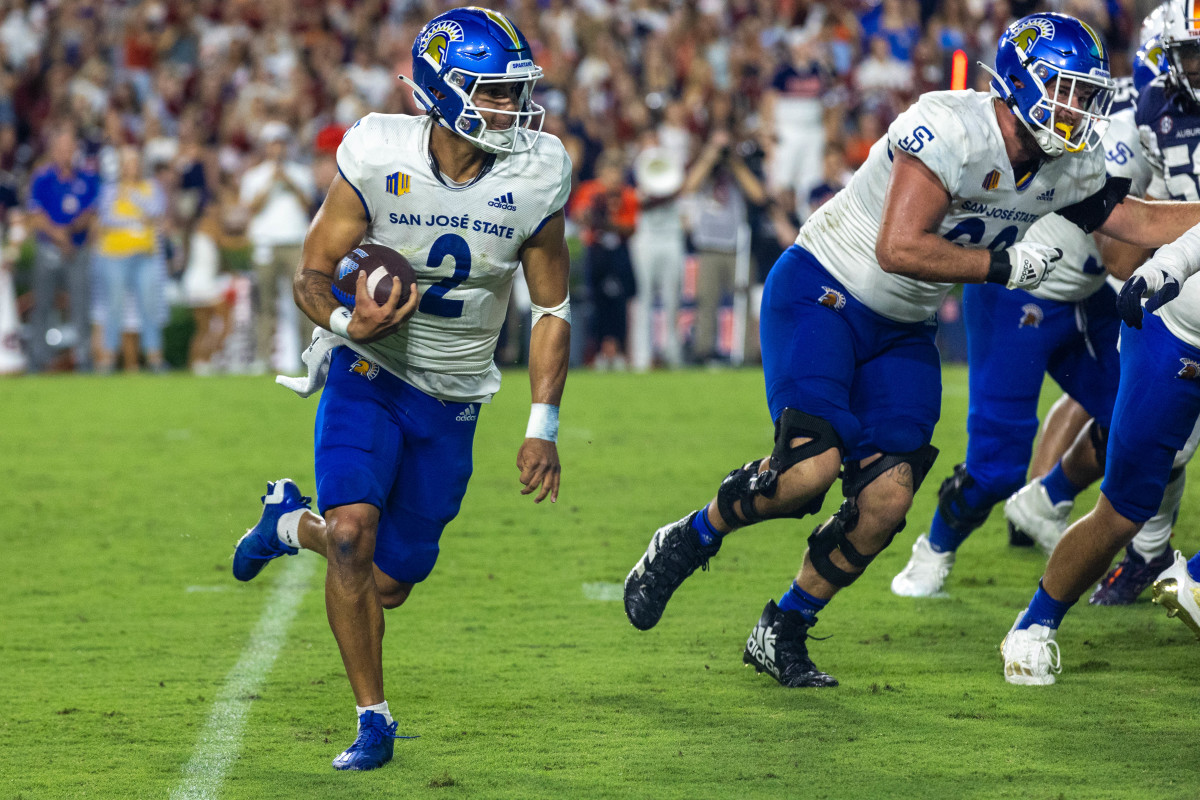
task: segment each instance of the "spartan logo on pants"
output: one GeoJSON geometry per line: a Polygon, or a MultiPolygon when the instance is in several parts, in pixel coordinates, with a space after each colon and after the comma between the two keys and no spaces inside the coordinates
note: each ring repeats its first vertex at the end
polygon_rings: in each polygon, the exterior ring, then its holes
{"type": "Polygon", "coordinates": [[[775,652],[776,636],[773,626],[769,627],[760,624],[755,627],[747,641],[746,651],[749,656],[778,680],[780,677],[780,672],[775,662],[775,652]]]}

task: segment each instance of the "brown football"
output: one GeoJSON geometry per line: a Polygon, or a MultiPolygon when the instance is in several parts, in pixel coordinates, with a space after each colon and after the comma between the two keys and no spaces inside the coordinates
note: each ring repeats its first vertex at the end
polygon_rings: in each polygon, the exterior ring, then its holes
{"type": "Polygon", "coordinates": [[[399,279],[402,285],[399,303],[403,304],[409,297],[411,284],[416,281],[415,272],[406,258],[396,251],[384,245],[371,243],[360,245],[349,252],[337,263],[331,292],[339,302],[352,309],[355,305],[358,273],[365,272],[367,276],[367,289],[377,304],[382,305],[387,301],[392,290],[394,280],[399,279]]]}

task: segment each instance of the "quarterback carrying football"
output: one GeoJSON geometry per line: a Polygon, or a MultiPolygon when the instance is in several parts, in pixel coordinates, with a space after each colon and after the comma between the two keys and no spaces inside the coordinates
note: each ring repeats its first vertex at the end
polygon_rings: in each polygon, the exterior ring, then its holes
{"type": "Polygon", "coordinates": [[[634,626],[646,630],[658,622],[671,595],[689,575],[717,554],[727,533],[762,520],[815,513],[844,466],[842,509],[812,532],[798,575],[778,603],[769,601],[746,643],[743,660],[789,687],[831,687],[838,682],[812,664],[805,642],[818,615],[837,592],[853,583],[903,526],[914,495],[937,455],[929,441],[940,411],[940,361],[934,341],[937,307],[953,283],[994,283],[1027,290],[1039,285],[1062,254],[1052,246],[1022,240],[1025,231],[1042,216],[1055,210],[1075,224],[1145,248],[1171,241],[1200,221],[1200,204],[1156,204],[1123,197],[1128,183],[1106,177],[1101,142],[1113,89],[1105,45],[1090,27],[1066,15],[1047,13],[1026,16],[1010,25],[999,39],[991,92],[930,91],[896,119],[847,186],[808,219],[793,245],[772,268],[764,290],[760,328],[767,398],[776,433],[773,453],[732,470],[708,505],[657,531],[625,582],[625,609],[634,626]]]}
{"type": "Polygon", "coordinates": [[[427,23],[414,41],[411,89],[425,116],[369,114],[347,131],[337,152],[338,173],[309,230],[295,280],[296,303],[323,331],[304,355],[311,375],[294,387],[304,395],[325,384],[315,423],[316,514],[290,479],[270,484],[261,520],[236,546],[233,570],[239,580],[251,580],[270,559],[308,548],[329,559],[325,585],[328,616],[355,699],[359,733],[353,745],[332,761],[336,769],[372,770],[391,759],[396,726],[385,699],[382,666],[383,610],[398,607],[434,567],[442,531],[458,512],[472,469],[472,443],[478,414],[500,386],[500,373],[492,358],[516,270],[523,267],[533,305],[530,375],[533,407],[517,460],[523,492],[556,501],[561,477],[555,437],[569,354],[570,316],[563,210],[570,189],[571,162],[559,139],[540,131],[544,111],[531,97],[541,72],[521,31],[502,13],[475,7],[450,10],[427,23]],[[335,267],[343,255],[363,241],[385,245],[405,256],[417,273],[416,289],[402,305],[398,280],[384,304],[375,303],[360,273],[353,312],[339,304],[330,290],[335,267]]]}

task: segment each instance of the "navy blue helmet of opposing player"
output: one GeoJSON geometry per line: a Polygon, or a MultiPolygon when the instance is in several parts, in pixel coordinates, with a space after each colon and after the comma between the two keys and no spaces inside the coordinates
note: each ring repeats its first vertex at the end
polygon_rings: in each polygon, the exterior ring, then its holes
{"type": "Polygon", "coordinates": [[[531,149],[540,132],[545,111],[532,98],[533,87],[544,72],[533,61],[530,46],[522,33],[505,15],[489,9],[470,7],[446,12],[429,21],[418,34],[412,48],[413,78],[399,77],[412,87],[415,100],[441,124],[488,152],[511,153],[531,149]],[[486,108],[487,114],[507,118],[508,126],[489,126],[475,101],[482,87],[499,84],[513,89],[514,110],[486,108]]]}
{"type": "Polygon", "coordinates": [[[1195,0],[1171,0],[1164,4],[1162,47],[1165,54],[1170,83],[1178,90],[1183,91],[1195,101],[1200,103],[1200,9],[1195,8],[1195,0]]]}
{"type": "Polygon", "coordinates": [[[1008,27],[999,39],[994,70],[980,64],[993,75],[992,87],[1028,129],[1043,152],[1052,157],[1092,149],[1099,144],[1107,124],[1107,116],[1113,98],[1114,83],[1110,75],[1108,53],[1101,39],[1088,25],[1068,16],[1055,13],[1038,13],[1021,18],[1008,27]]]}

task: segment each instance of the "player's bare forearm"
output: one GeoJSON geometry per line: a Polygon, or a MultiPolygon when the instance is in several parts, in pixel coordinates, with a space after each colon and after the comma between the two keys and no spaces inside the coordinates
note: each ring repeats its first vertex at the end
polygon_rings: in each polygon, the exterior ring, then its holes
{"type": "Polygon", "coordinates": [[[523,495],[538,491],[535,502],[540,503],[548,496],[553,503],[557,500],[561,471],[555,442],[557,431],[557,407],[561,402],[569,362],[570,322],[554,314],[565,314],[568,308],[569,258],[564,236],[565,226],[562,211],[550,216],[539,232],[524,243],[521,258],[533,305],[553,312],[543,314],[532,327],[530,349],[530,374],[532,403],[551,407],[534,409],[535,418],[531,416],[531,428],[553,428],[552,432],[538,435],[536,430],[528,431],[519,450],[517,460],[523,495]],[[542,411],[553,415],[551,425],[542,411]]]}
{"type": "Polygon", "coordinates": [[[937,233],[950,205],[950,195],[936,175],[919,159],[897,150],[884,202],[884,207],[875,249],[876,257],[883,271],[925,281],[967,283],[983,282],[987,276],[991,259],[990,251],[968,249],[949,242],[937,233]]]}
{"type": "Polygon", "coordinates": [[[1145,248],[1156,248],[1173,241],[1200,222],[1200,202],[1151,201],[1128,197],[1113,209],[1107,220],[1098,230],[1106,235],[1127,243],[1145,248]]]}
{"type": "Polygon", "coordinates": [[[970,249],[954,244],[935,234],[920,234],[884,240],[882,229],[876,248],[876,256],[884,271],[923,281],[954,283],[981,283],[986,280],[991,262],[991,251],[986,249],[970,249]]]}
{"type": "Polygon", "coordinates": [[[529,366],[532,402],[560,406],[568,370],[571,326],[564,320],[546,314],[534,325],[531,335],[529,366]]]}
{"type": "Polygon", "coordinates": [[[297,306],[317,325],[327,327],[332,312],[340,305],[332,295],[330,289],[337,263],[344,255],[361,242],[366,233],[368,223],[365,209],[355,190],[339,174],[334,177],[326,198],[311,224],[304,243],[301,258],[293,282],[293,293],[297,306]]]}
{"type": "Polygon", "coordinates": [[[1103,265],[1108,272],[1119,280],[1127,280],[1135,269],[1139,266],[1152,254],[1152,250],[1124,242],[1098,232],[1093,235],[1096,241],[1103,265]]]}
{"type": "MultiPolygon", "coordinates": [[[[555,437],[557,432],[557,408],[561,402],[569,363],[570,326],[565,320],[546,314],[535,324],[531,335],[530,356],[531,403],[554,407],[552,409],[538,408],[531,410],[531,427],[537,426],[534,418],[544,419],[548,413],[554,412],[555,437]]],[[[549,496],[552,503],[557,501],[561,475],[561,468],[555,441],[527,431],[517,456],[517,466],[520,472],[519,480],[523,485],[521,494],[530,494],[536,491],[535,503],[540,503],[549,496]]]]}
{"type": "Polygon", "coordinates": [[[332,313],[340,304],[334,297],[331,290],[332,276],[320,270],[305,268],[302,261],[293,281],[293,293],[296,304],[315,324],[326,327],[332,313]]]}

